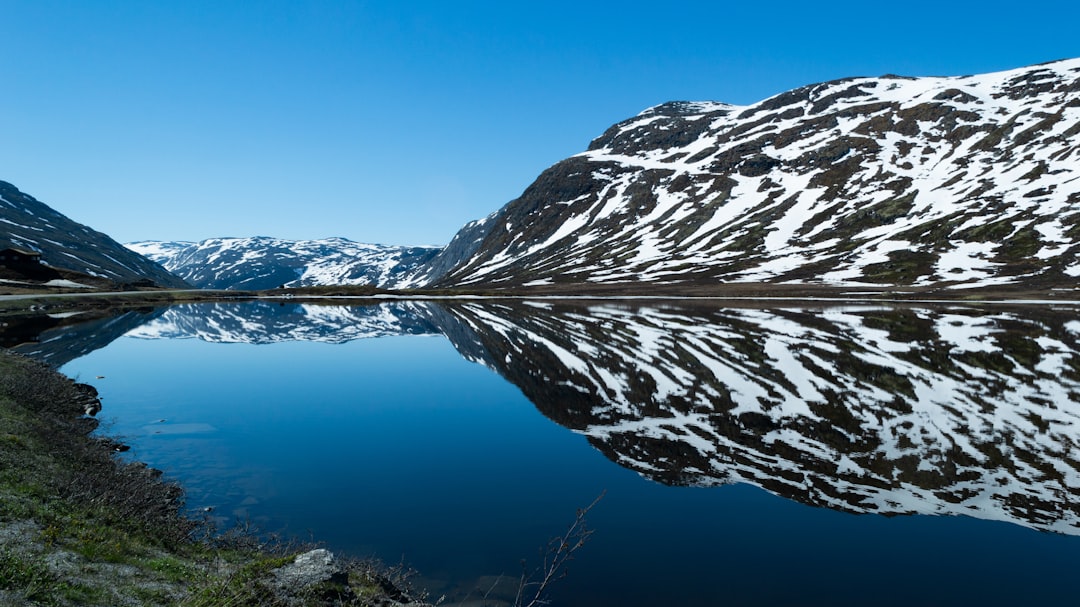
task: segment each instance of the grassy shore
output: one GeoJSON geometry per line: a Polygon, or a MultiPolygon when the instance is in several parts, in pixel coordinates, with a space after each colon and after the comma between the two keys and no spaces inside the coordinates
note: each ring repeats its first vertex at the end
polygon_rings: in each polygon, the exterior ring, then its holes
{"type": "Polygon", "coordinates": [[[308,553],[312,547],[283,544],[235,530],[221,534],[185,511],[182,487],[163,479],[158,471],[117,458],[118,442],[92,434],[98,424],[91,415],[101,407],[92,388],[78,384],[42,364],[0,350],[0,604],[16,606],[142,606],[173,605],[186,607],[243,606],[402,605],[411,601],[392,572],[372,562],[337,562],[334,577],[304,585],[285,575],[299,555],[308,553]]]}

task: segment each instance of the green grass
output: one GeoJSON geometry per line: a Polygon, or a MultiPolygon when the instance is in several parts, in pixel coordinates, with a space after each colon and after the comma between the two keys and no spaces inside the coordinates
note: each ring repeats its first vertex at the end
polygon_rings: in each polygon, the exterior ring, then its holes
{"type": "Polygon", "coordinates": [[[48,589],[56,585],[58,581],[41,559],[22,555],[6,548],[0,548],[0,590],[19,590],[25,598],[33,600],[43,597],[48,589]]]}

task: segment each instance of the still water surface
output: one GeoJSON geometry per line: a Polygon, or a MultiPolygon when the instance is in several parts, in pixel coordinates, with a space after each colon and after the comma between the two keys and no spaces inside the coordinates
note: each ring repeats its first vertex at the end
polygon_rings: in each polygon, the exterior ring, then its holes
{"type": "MultiPolygon", "coordinates": [[[[546,542],[572,522],[575,511],[605,493],[587,520],[594,533],[551,595],[555,605],[960,605],[1071,604],[1080,589],[1080,404],[1080,314],[1074,309],[820,307],[769,309],[612,304],[437,304],[409,302],[351,308],[258,303],[180,306],[128,321],[124,336],[63,365],[62,371],[99,388],[109,433],[125,436],[135,456],[184,483],[192,508],[211,507],[224,524],[244,518],[264,529],[318,540],[337,551],[407,562],[421,573],[418,582],[451,602],[478,598],[498,575],[519,576],[522,558],[535,565],[546,542]]],[[[57,332],[79,343],[77,327],[57,332]]],[[[65,361],[42,345],[39,356],[65,361]]]]}

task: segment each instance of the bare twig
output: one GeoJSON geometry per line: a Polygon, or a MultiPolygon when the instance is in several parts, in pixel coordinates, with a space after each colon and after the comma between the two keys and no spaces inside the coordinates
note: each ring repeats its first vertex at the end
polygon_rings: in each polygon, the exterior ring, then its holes
{"type": "Polygon", "coordinates": [[[522,572],[517,594],[514,604],[515,607],[540,607],[550,603],[547,597],[551,583],[566,576],[564,567],[568,561],[572,560],[575,552],[580,549],[594,532],[586,526],[586,516],[592,509],[606,495],[606,489],[586,507],[578,509],[574,521],[563,535],[553,538],[549,543],[547,551],[543,558],[542,565],[530,572],[522,560],[522,572]]]}

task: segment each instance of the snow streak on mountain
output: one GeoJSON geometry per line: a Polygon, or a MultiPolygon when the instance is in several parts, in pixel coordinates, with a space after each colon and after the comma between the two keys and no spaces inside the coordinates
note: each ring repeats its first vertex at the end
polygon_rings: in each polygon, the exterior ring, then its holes
{"type": "Polygon", "coordinates": [[[442,254],[441,266],[425,274],[439,285],[505,286],[598,283],[714,284],[727,281],[789,282],[834,285],[911,285],[939,287],[1014,285],[1072,287],[1080,268],[1080,58],[982,76],[919,78],[854,78],[803,87],[746,107],[708,102],[674,102],[655,107],[610,128],[584,152],[550,167],[518,198],[487,219],[469,225],[456,250],[442,254]]]}
{"type": "Polygon", "coordinates": [[[129,248],[159,263],[173,273],[199,288],[252,290],[321,285],[371,285],[381,287],[396,287],[405,275],[430,259],[439,251],[439,247],[413,247],[360,244],[341,238],[297,241],[263,237],[215,238],[196,243],[147,241],[127,244],[129,248]]]}

